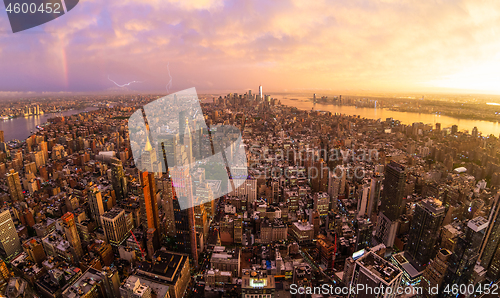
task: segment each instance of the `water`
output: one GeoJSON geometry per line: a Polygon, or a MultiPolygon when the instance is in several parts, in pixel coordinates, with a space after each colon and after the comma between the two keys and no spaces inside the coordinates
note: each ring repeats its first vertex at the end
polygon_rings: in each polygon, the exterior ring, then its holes
{"type": "MultiPolygon", "coordinates": [[[[492,134],[496,136],[500,135],[500,123],[486,121],[459,119],[451,117],[433,114],[413,113],[392,111],[385,109],[363,108],[357,108],[353,106],[340,106],[320,104],[315,105],[310,101],[303,98],[296,100],[284,99],[280,99],[282,104],[299,108],[305,110],[318,110],[349,115],[358,115],[363,118],[374,119],[381,119],[392,118],[400,121],[404,124],[411,124],[415,122],[421,122],[434,125],[441,122],[441,128],[447,128],[457,124],[460,131],[465,130],[471,131],[475,126],[484,135],[488,135],[492,134]]],[[[8,120],[0,120],[0,130],[4,130],[4,136],[6,142],[15,139],[24,140],[37,130],[36,126],[44,123],[50,118],[57,116],[68,116],[81,113],[82,112],[95,110],[97,108],[88,108],[77,110],[71,110],[60,113],[26,117],[20,117],[8,120]]]]}
{"type": "Polygon", "coordinates": [[[59,116],[69,116],[80,113],[88,111],[96,110],[96,108],[89,107],[89,108],[74,110],[70,110],[59,113],[49,113],[41,115],[32,116],[26,117],[21,116],[21,117],[14,118],[7,120],[0,120],[0,130],[4,130],[4,138],[5,142],[7,142],[15,139],[20,140],[24,140],[37,131],[36,126],[43,124],[49,119],[59,116]]]}
{"type": "Polygon", "coordinates": [[[401,123],[408,125],[417,122],[421,122],[425,124],[432,124],[434,128],[436,123],[441,123],[441,129],[452,127],[451,126],[457,124],[459,131],[468,130],[469,134],[475,126],[484,137],[492,134],[498,137],[500,133],[500,123],[487,121],[460,119],[441,115],[418,113],[392,111],[387,109],[363,108],[357,108],[353,106],[340,106],[324,104],[317,104],[315,105],[310,101],[300,97],[299,100],[279,99],[283,105],[295,107],[305,110],[315,110],[328,111],[334,113],[339,113],[349,115],[358,115],[362,118],[375,119],[382,119],[384,122],[386,118],[392,118],[401,121],[401,123]]]}

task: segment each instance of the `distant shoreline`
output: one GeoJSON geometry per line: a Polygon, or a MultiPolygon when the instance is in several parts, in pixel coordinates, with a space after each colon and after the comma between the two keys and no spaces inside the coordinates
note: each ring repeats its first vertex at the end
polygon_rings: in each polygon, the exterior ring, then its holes
{"type": "MultiPolygon", "coordinates": [[[[484,118],[469,114],[465,115],[461,114],[452,114],[445,112],[439,112],[441,113],[434,112],[422,111],[397,107],[377,107],[377,109],[384,109],[390,111],[405,113],[417,113],[431,115],[438,115],[445,116],[462,120],[485,121],[495,123],[500,123],[500,117],[497,119],[493,117],[484,117],[484,118]]],[[[316,102],[315,104],[327,105],[332,106],[341,106],[361,108],[372,108],[370,107],[359,107],[355,105],[338,105],[333,103],[327,102],[316,102]]],[[[314,104],[311,98],[308,101],[314,104]]]]}

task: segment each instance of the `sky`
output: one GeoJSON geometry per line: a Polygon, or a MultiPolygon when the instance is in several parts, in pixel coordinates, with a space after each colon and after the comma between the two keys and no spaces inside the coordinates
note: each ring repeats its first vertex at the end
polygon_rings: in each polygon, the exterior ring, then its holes
{"type": "Polygon", "coordinates": [[[19,33],[12,34],[5,9],[0,10],[0,92],[26,91],[75,92],[118,90],[174,92],[192,87],[204,92],[230,90],[241,93],[251,89],[256,93],[259,85],[264,85],[264,92],[303,92],[327,90],[402,92],[430,92],[448,90],[470,90],[480,93],[500,94],[500,1],[463,0],[449,1],[378,0],[314,1],[280,0],[82,0],[73,10],[51,22],[19,33]]]}

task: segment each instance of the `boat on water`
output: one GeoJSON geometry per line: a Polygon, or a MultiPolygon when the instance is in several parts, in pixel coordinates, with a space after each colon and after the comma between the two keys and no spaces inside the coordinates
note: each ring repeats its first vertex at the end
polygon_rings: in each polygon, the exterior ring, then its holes
{"type": "Polygon", "coordinates": [[[299,99],[295,98],[293,98],[289,100],[297,101],[299,99]]]}

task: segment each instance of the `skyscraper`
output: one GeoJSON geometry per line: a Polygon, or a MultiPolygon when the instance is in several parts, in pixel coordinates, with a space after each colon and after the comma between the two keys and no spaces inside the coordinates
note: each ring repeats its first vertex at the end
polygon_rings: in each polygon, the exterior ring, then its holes
{"type": "Polygon", "coordinates": [[[396,288],[400,286],[401,280],[403,273],[398,268],[374,253],[370,251],[355,261],[352,277],[351,287],[360,288],[362,287],[357,285],[364,285],[365,290],[355,291],[349,294],[348,298],[375,297],[386,298],[395,297],[396,288]],[[385,288],[384,293],[379,292],[375,294],[373,290],[385,288]]]}
{"type": "Polygon", "coordinates": [[[182,132],[182,144],[184,148],[183,150],[186,154],[186,159],[183,163],[183,165],[188,165],[191,167],[192,163],[194,162],[193,157],[193,142],[191,133],[191,129],[190,129],[188,120],[186,117],[185,122],[184,130],[182,132]]]}
{"type": "Polygon", "coordinates": [[[377,222],[375,238],[379,243],[383,243],[388,247],[393,247],[395,238],[399,224],[398,218],[399,220],[402,210],[403,200],[406,181],[406,175],[404,167],[397,163],[391,161],[391,163],[386,166],[383,192],[381,201],[382,202],[377,222]]]}
{"type": "Polygon", "coordinates": [[[368,207],[367,214],[369,218],[374,214],[378,214],[378,210],[381,192],[382,180],[381,175],[377,174],[375,174],[371,179],[370,186],[370,190],[368,207]]]}
{"type": "Polygon", "coordinates": [[[62,216],[62,220],[65,233],[66,236],[69,243],[70,243],[72,248],[78,259],[79,259],[83,256],[83,252],[81,244],[80,239],[74,219],[74,215],[72,213],[68,212],[62,216]]]}
{"type": "Polygon", "coordinates": [[[164,214],[165,234],[171,237],[175,236],[176,232],[175,221],[174,207],[173,203],[174,199],[173,193],[172,182],[170,178],[161,178],[160,182],[158,185],[161,190],[161,194],[163,210],[164,214]]]}
{"type": "Polygon", "coordinates": [[[259,89],[259,100],[263,100],[263,88],[260,84],[259,89]]]}
{"type": "MultiPolygon", "coordinates": [[[[489,223],[481,249],[480,256],[481,266],[489,270],[493,262],[493,258],[496,251],[499,251],[500,247],[500,197],[498,192],[494,199],[495,203],[490,214],[489,223]]],[[[487,276],[492,277],[491,270],[490,269],[487,276]]]]}
{"type": "MultiPolygon", "coordinates": [[[[195,205],[194,210],[196,233],[202,237],[203,237],[203,242],[205,242],[205,240],[208,235],[208,215],[204,204],[200,204],[196,206],[195,205]]],[[[197,199],[201,199],[198,196],[197,199]]]]}
{"type": "Polygon", "coordinates": [[[440,288],[445,276],[448,266],[448,260],[452,254],[452,252],[446,249],[441,249],[436,256],[427,267],[424,272],[422,278],[421,286],[423,289],[423,293],[424,297],[431,297],[436,296],[431,294],[430,288],[436,287],[440,288]]]}
{"type": "Polygon", "coordinates": [[[127,225],[127,223],[124,210],[120,208],[114,207],[109,211],[102,215],[101,214],[101,219],[103,227],[104,232],[107,240],[112,246],[115,252],[117,254],[119,245],[125,242],[129,235],[129,231],[127,225]]]}
{"type": "Polygon", "coordinates": [[[358,218],[358,225],[355,251],[360,251],[358,250],[364,249],[371,246],[371,242],[373,229],[373,223],[365,219],[358,218]]]}
{"type": "Polygon", "coordinates": [[[18,253],[22,252],[22,249],[20,241],[10,213],[9,209],[4,209],[0,211],[0,254],[5,258],[9,258],[13,257],[18,253]]]}
{"type": "Polygon", "coordinates": [[[482,217],[476,217],[468,222],[464,232],[458,239],[457,243],[449,260],[449,266],[448,266],[444,283],[450,285],[469,284],[469,280],[471,276],[479,256],[481,245],[486,229],[488,225],[488,221],[482,217]]]}
{"type": "Polygon", "coordinates": [[[88,201],[90,209],[91,217],[98,225],[101,225],[101,215],[104,214],[104,206],[103,202],[102,195],[97,186],[94,185],[90,190],[89,193],[88,201]]]}
{"type": "Polygon", "coordinates": [[[148,235],[148,253],[151,257],[159,247],[160,240],[159,219],[157,200],[156,196],[157,192],[156,183],[154,173],[142,172],[140,174],[141,186],[143,190],[145,211],[147,219],[148,235]]]}
{"type": "Polygon", "coordinates": [[[176,166],[179,161],[181,156],[179,148],[179,134],[167,134],[165,135],[160,135],[158,138],[160,145],[159,145],[162,151],[160,157],[164,160],[166,168],[170,168],[176,166]]]}
{"type": "Polygon", "coordinates": [[[141,172],[140,179],[141,177],[141,187],[143,188],[145,204],[146,206],[147,222],[148,228],[152,228],[159,229],[159,219],[157,202],[156,198],[157,190],[155,178],[155,173],[141,172]]]}
{"type": "Polygon", "coordinates": [[[113,190],[115,191],[115,195],[117,199],[117,201],[120,201],[124,199],[127,193],[127,185],[123,167],[122,162],[117,158],[112,157],[110,161],[111,165],[112,181],[113,190]]]}
{"type": "Polygon", "coordinates": [[[445,207],[442,206],[442,202],[434,198],[429,198],[422,201],[416,205],[415,211],[408,237],[407,251],[411,254],[417,263],[421,266],[426,265],[434,255],[434,245],[436,240],[439,235],[439,229],[444,218],[445,214],[445,207]]]}
{"type": "Polygon", "coordinates": [[[157,154],[156,149],[152,147],[148,136],[146,144],[145,149],[140,158],[140,161],[141,169],[146,170],[152,172],[157,172],[159,169],[159,164],[157,160],[157,154]]]}
{"type": "Polygon", "coordinates": [[[377,218],[377,222],[375,236],[374,238],[376,239],[378,243],[383,243],[387,247],[393,247],[396,235],[399,225],[399,221],[392,221],[388,218],[387,218],[383,212],[380,212],[377,218]]]}
{"type": "Polygon", "coordinates": [[[9,174],[6,175],[7,180],[7,184],[12,201],[20,201],[24,199],[24,196],[19,175],[19,174],[12,169],[11,169],[9,174]]]}
{"type": "Polygon", "coordinates": [[[179,240],[185,242],[179,244],[184,245],[186,249],[190,249],[195,264],[198,264],[197,240],[195,225],[194,207],[191,207],[187,209],[181,210],[181,206],[194,206],[193,187],[191,176],[189,173],[189,169],[186,165],[182,167],[178,166],[170,171],[177,200],[174,200],[174,209],[177,235],[179,240]],[[189,248],[187,245],[189,242],[189,248]]]}
{"type": "Polygon", "coordinates": [[[402,212],[402,208],[405,188],[406,184],[406,177],[405,168],[401,165],[395,162],[391,161],[391,163],[386,166],[385,175],[384,185],[382,197],[382,201],[381,210],[387,218],[393,221],[397,220],[400,216],[402,212]]]}
{"type": "Polygon", "coordinates": [[[187,126],[189,126],[189,122],[188,115],[187,111],[183,110],[179,112],[179,118],[178,131],[180,138],[181,143],[185,142],[184,141],[183,135],[185,131],[187,126]]]}

